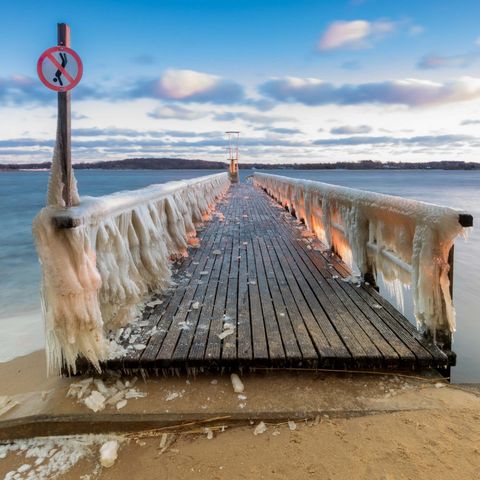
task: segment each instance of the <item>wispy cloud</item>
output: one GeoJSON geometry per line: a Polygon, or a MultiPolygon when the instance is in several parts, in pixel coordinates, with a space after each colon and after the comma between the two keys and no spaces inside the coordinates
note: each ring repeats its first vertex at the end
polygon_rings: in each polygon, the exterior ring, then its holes
{"type": "Polygon", "coordinates": [[[358,49],[370,47],[373,43],[386,35],[395,31],[396,27],[396,23],[388,20],[366,21],[368,20],[355,20],[351,21],[336,21],[330,24],[320,38],[317,45],[318,51],[325,51],[339,49],[358,49]]]}
{"type": "Polygon", "coordinates": [[[279,122],[289,122],[296,121],[295,118],[291,117],[275,115],[267,115],[251,112],[224,112],[215,115],[213,120],[222,121],[232,121],[241,120],[247,123],[255,125],[255,124],[270,125],[279,122]]]}
{"type": "Polygon", "coordinates": [[[480,119],[466,119],[461,122],[462,127],[463,126],[468,125],[476,125],[480,124],[480,119]]]}
{"type": "Polygon", "coordinates": [[[423,69],[457,68],[467,68],[480,59],[480,51],[454,55],[444,55],[430,54],[421,58],[417,65],[418,68],[423,69]]]}
{"type": "Polygon", "coordinates": [[[194,120],[206,117],[208,113],[193,110],[180,105],[172,104],[164,104],[151,111],[148,115],[153,118],[160,119],[171,119],[190,120],[194,120]]]}
{"type": "Polygon", "coordinates": [[[348,146],[371,145],[385,145],[408,146],[436,147],[445,146],[461,145],[474,142],[473,143],[478,144],[478,138],[466,135],[444,134],[446,135],[431,135],[407,137],[379,136],[355,136],[339,138],[318,139],[313,142],[315,145],[326,146],[348,146]]]}
{"type": "Polygon", "coordinates": [[[331,135],[332,134],[342,135],[365,134],[369,133],[372,131],[372,127],[365,125],[352,126],[344,125],[345,126],[335,127],[330,130],[331,135]]]}
{"type": "Polygon", "coordinates": [[[295,102],[307,105],[322,105],[329,104],[352,105],[370,103],[406,105],[412,107],[444,104],[469,100],[480,98],[480,78],[464,77],[454,81],[442,83],[416,79],[394,80],[366,83],[337,85],[314,78],[285,77],[270,80],[260,86],[260,91],[267,96],[281,102],[295,102]]]}

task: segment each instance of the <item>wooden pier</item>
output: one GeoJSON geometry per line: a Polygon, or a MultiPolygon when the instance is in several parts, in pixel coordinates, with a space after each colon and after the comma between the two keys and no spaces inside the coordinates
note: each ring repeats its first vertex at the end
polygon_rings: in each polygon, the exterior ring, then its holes
{"type": "MultiPolygon", "coordinates": [[[[125,357],[103,363],[104,368],[127,370],[186,369],[203,368],[207,369],[273,367],[385,369],[400,369],[445,368],[455,363],[455,355],[450,352],[445,353],[419,333],[412,324],[369,285],[357,286],[345,280],[350,273],[342,262],[310,235],[303,225],[261,190],[247,183],[231,186],[225,199],[218,203],[216,213],[199,234],[199,247],[190,249],[188,257],[174,265],[176,285],[165,295],[155,298],[157,305],[145,309],[142,320],[133,325],[129,340],[123,340],[124,347],[134,343],[125,357]]],[[[82,372],[90,366],[79,360],[78,367],[82,372]]]]}

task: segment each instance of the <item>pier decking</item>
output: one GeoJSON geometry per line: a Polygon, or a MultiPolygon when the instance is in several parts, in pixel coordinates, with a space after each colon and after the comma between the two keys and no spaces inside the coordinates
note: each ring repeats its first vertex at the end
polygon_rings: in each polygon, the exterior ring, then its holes
{"type": "MultiPolygon", "coordinates": [[[[357,286],[343,280],[349,273],[342,262],[309,236],[305,227],[257,187],[247,184],[232,185],[226,198],[220,203],[212,219],[199,234],[199,247],[190,249],[190,256],[176,265],[174,279],[177,285],[158,299],[157,305],[146,308],[143,318],[123,345],[136,344],[125,357],[106,362],[103,367],[111,369],[213,368],[270,367],[341,368],[413,368],[446,367],[455,363],[455,354],[446,354],[424,338],[409,321],[368,285],[357,286]]],[[[79,362],[79,371],[89,368],[85,362],[79,362]]]]}

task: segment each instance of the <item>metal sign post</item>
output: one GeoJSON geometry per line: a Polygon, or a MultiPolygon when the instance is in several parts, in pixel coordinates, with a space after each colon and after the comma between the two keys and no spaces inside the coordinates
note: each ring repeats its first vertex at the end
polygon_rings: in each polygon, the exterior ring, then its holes
{"type": "Polygon", "coordinates": [[[72,176],[71,149],[71,90],[80,82],[83,72],[83,66],[80,58],[77,53],[70,48],[70,27],[64,23],[58,23],[57,28],[57,46],[46,50],[40,57],[37,64],[37,71],[40,79],[46,87],[57,92],[58,99],[57,142],[56,148],[60,163],[63,188],[62,195],[66,209],[72,205],[72,176]]]}
{"type": "MultiPolygon", "coordinates": [[[[59,143],[58,147],[62,170],[62,178],[64,187],[62,194],[66,208],[70,207],[72,203],[71,192],[72,170],[71,155],[71,93],[70,90],[58,93],[58,115],[59,143]]],[[[59,46],[70,47],[70,27],[64,23],[59,23],[57,26],[57,42],[59,46]]]]}

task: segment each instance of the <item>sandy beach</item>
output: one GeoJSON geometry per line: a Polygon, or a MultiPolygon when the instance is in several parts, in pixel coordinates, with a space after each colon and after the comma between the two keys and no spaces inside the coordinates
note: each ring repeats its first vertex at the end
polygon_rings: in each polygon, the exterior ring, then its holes
{"type": "MultiPolygon", "coordinates": [[[[146,397],[132,401],[119,412],[106,409],[102,414],[116,415],[118,427],[122,429],[119,417],[130,413],[147,415],[162,413],[172,419],[197,412],[205,418],[224,415],[225,420],[213,422],[194,422],[158,428],[154,431],[130,431],[117,435],[111,431],[102,437],[80,437],[87,446],[67,471],[51,478],[131,479],[152,478],[244,479],[251,478],[311,478],[344,479],[354,477],[360,479],[475,479],[480,474],[480,399],[475,388],[447,385],[438,378],[409,378],[396,375],[344,375],[283,372],[242,376],[245,387],[245,407],[233,392],[229,375],[203,375],[195,378],[179,377],[155,377],[138,383],[138,389],[147,393],[146,397]],[[102,468],[99,463],[99,448],[108,438],[118,438],[120,446],[117,459],[111,468],[102,468]],[[267,429],[262,434],[253,435],[263,415],[267,429]],[[269,420],[273,412],[293,418],[269,420]],[[171,400],[172,392],[179,392],[178,396],[171,400]]],[[[79,379],[45,378],[44,352],[40,351],[0,365],[0,374],[3,380],[1,394],[24,399],[25,405],[19,405],[0,419],[5,420],[16,415],[35,414],[43,393],[45,406],[41,407],[52,416],[66,414],[88,417],[94,425],[97,414],[65,395],[71,382],[79,379]]],[[[19,450],[7,452],[0,464],[1,477],[29,465],[33,471],[37,457],[19,450]]],[[[66,445],[76,440],[71,436],[60,439],[59,444],[66,445]]],[[[14,478],[29,478],[27,470],[14,478]]],[[[35,440],[41,445],[50,439],[35,440]]]]}

